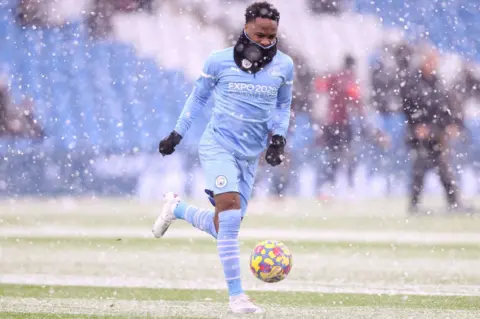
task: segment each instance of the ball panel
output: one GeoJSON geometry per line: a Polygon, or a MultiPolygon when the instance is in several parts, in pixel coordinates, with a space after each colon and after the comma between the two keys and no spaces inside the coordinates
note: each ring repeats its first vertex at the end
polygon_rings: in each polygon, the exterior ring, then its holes
{"type": "Polygon", "coordinates": [[[267,257],[268,258],[264,258],[263,262],[266,264],[270,265],[271,266],[275,265],[275,262],[271,259],[267,257]]]}
{"type": "Polygon", "coordinates": [[[254,255],[251,259],[251,268],[256,272],[258,272],[260,269],[260,265],[262,261],[262,256],[254,255]]]}

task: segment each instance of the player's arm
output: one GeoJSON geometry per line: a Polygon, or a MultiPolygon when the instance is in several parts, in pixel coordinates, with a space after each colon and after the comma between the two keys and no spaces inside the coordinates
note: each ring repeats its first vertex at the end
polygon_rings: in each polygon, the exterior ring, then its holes
{"type": "Polygon", "coordinates": [[[284,81],[279,89],[277,97],[277,104],[273,120],[272,129],[272,142],[267,150],[265,158],[268,164],[274,166],[278,165],[282,162],[284,153],[284,148],[286,144],[286,138],[288,131],[289,124],[291,113],[291,109],[293,86],[294,66],[292,61],[284,81]]]}
{"type": "Polygon", "coordinates": [[[172,154],[177,146],[190,128],[193,122],[203,110],[207,103],[217,82],[217,78],[218,70],[216,61],[214,55],[210,55],[206,62],[202,71],[199,77],[196,81],[193,89],[186,102],[174,129],[169,136],[161,141],[159,145],[159,152],[163,155],[168,155],[172,154]]]}

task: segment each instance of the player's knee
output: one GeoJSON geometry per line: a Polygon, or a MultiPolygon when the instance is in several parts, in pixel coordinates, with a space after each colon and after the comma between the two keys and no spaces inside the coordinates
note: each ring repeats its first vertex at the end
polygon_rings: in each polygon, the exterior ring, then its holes
{"type": "Polygon", "coordinates": [[[228,193],[220,194],[215,196],[216,210],[218,213],[229,210],[237,210],[241,209],[241,201],[239,193],[235,193],[231,192],[233,193],[228,193]]]}

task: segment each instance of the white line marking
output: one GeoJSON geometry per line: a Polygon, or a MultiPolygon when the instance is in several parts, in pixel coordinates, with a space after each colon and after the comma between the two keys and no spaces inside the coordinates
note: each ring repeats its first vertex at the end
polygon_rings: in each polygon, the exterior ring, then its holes
{"type": "MultiPolygon", "coordinates": [[[[356,284],[340,284],[324,283],[316,281],[307,282],[291,280],[288,279],[280,284],[265,284],[258,281],[256,284],[248,286],[248,290],[259,291],[315,292],[320,293],[343,293],[366,294],[411,295],[440,296],[480,296],[480,285],[433,285],[421,284],[417,285],[407,284],[386,284],[381,287],[376,287],[364,282],[359,282],[356,284]]],[[[46,285],[57,286],[111,287],[150,288],[181,289],[201,289],[224,290],[225,286],[224,281],[208,278],[197,281],[176,279],[172,280],[156,278],[142,277],[119,277],[97,276],[57,275],[27,274],[2,274],[0,277],[0,284],[46,285]]]]}
{"type": "MultiPolygon", "coordinates": [[[[435,232],[378,231],[370,231],[314,230],[309,229],[295,230],[251,229],[245,228],[240,231],[238,239],[257,239],[296,240],[304,240],[330,242],[365,243],[378,243],[382,242],[396,244],[404,243],[415,244],[476,244],[480,245],[480,233],[467,232],[461,233],[435,232]]],[[[101,228],[75,227],[50,227],[46,226],[38,227],[29,227],[9,226],[0,228],[0,236],[4,238],[38,237],[61,238],[93,237],[98,238],[153,238],[149,227],[137,228],[133,227],[123,228],[101,228]]],[[[166,235],[166,238],[202,238],[211,239],[211,236],[194,228],[190,229],[171,227],[166,235]]]]}

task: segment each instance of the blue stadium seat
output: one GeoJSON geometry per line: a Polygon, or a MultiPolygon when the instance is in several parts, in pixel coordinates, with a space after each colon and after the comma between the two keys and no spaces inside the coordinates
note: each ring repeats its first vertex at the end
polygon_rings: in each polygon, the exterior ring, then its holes
{"type": "Polygon", "coordinates": [[[158,66],[152,59],[141,59],[137,61],[136,81],[135,86],[139,103],[135,109],[133,110],[138,124],[142,129],[139,144],[141,150],[150,151],[159,140],[155,133],[158,122],[158,116],[161,112],[162,102],[155,98],[157,89],[159,90],[161,76],[162,76],[158,66]]]}
{"type": "Polygon", "coordinates": [[[66,72],[66,76],[68,80],[68,90],[71,92],[70,107],[69,106],[71,116],[74,120],[73,124],[76,129],[77,135],[77,142],[80,147],[91,147],[99,143],[96,118],[88,115],[93,114],[93,108],[94,98],[92,92],[92,83],[87,71],[89,51],[88,33],[86,27],[83,23],[71,23],[61,28],[64,35],[64,47],[68,64],[70,65],[66,72]]]}
{"type": "Polygon", "coordinates": [[[12,9],[18,4],[19,0],[0,0],[0,8],[2,11],[6,11],[7,10],[12,9]]]}
{"type": "Polygon", "coordinates": [[[122,104],[113,87],[114,80],[111,76],[110,71],[110,48],[111,44],[108,42],[95,42],[91,48],[91,59],[89,65],[89,73],[93,82],[94,102],[95,110],[94,114],[97,114],[98,128],[102,147],[111,151],[116,151],[123,152],[127,143],[124,131],[124,122],[122,104]]]}
{"type": "Polygon", "coordinates": [[[476,21],[478,21],[478,4],[473,1],[439,1],[421,0],[413,2],[409,2],[392,0],[381,1],[357,0],[356,5],[357,10],[362,13],[370,13],[381,17],[383,22],[387,26],[396,26],[405,29],[409,37],[418,39],[421,32],[428,31],[429,37],[438,47],[447,51],[457,51],[469,58],[480,58],[480,27],[476,21]]]}
{"type": "Polygon", "coordinates": [[[121,112],[125,137],[126,147],[130,149],[138,145],[141,133],[141,129],[134,114],[134,110],[140,107],[135,87],[137,78],[136,69],[137,58],[135,53],[133,47],[121,44],[110,44],[110,72],[115,93],[118,98],[119,102],[118,106],[121,112]]]}
{"type": "Polygon", "coordinates": [[[73,115],[71,103],[72,93],[69,87],[69,77],[68,73],[71,66],[70,55],[65,43],[65,34],[61,28],[49,29],[44,30],[44,37],[45,51],[43,54],[45,62],[42,68],[46,75],[44,84],[48,93],[51,110],[54,115],[54,130],[58,145],[67,149],[75,147],[77,139],[76,124],[76,119],[73,115]]]}

